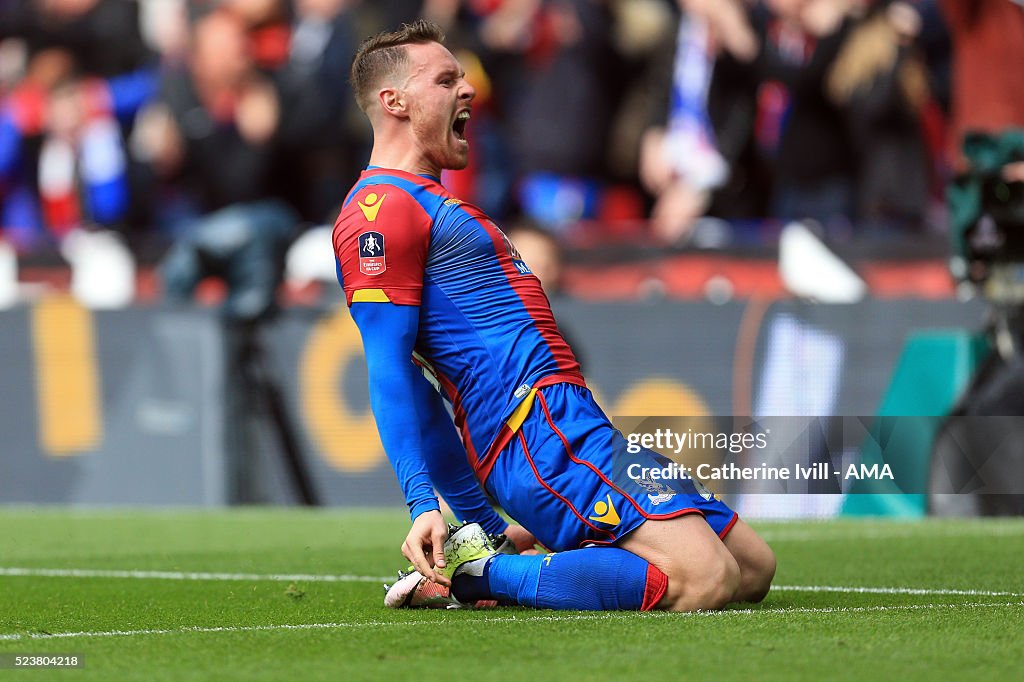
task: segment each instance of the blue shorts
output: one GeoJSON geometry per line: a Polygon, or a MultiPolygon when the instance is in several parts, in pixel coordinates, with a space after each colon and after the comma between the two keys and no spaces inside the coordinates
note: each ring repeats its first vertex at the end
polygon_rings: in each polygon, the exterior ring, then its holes
{"type": "Polygon", "coordinates": [[[627,452],[627,440],[611,424],[586,388],[567,383],[557,383],[538,390],[526,419],[505,448],[499,453],[484,486],[511,517],[534,534],[543,545],[558,552],[593,544],[613,544],[648,520],[668,519],[688,514],[701,514],[718,536],[724,538],[738,518],[735,512],[699,484],[689,480],[673,481],[671,486],[661,481],[637,481],[626,475],[627,467],[635,462],[645,467],[661,467],[670,461],[657,453],[642,448],[636,453],[627,452]]]}

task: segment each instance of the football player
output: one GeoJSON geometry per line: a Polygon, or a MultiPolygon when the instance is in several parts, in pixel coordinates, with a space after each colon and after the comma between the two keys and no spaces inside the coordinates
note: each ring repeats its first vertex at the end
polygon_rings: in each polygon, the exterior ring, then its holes
{"type": "MultiPolygon", "coordinates": [[[[616,458],[625,452],[626,442],[594,401],[572,351],[561,336],[541,284],[497,225],[478,209],[447,192],[440,182],[442,170],[465,168],[470,147],[466,132],[476,94],[435,24],[419,21],[365,40],[354,58],[351,74],[353,92],[372,125],[374,141],[369,164],[347,196],[332,233],[339,278],[362,339],[368,365],[371,406],[383,444],[408,503],[413,525],[401,548],[419,576],[405,580],[406,594],[434,583],[462,602],[489,600],[555,609],[708,610],[736,601],[759,601],[768,593],[776,562],[770,547],[723,502],[696,489],[674,495],[649,495],[647,489],[612,473],[616,458]],[[500,553],[486,537],[504,532],[525,545],[533,537],[556,554],[519,555],[500,553]],[[434,493],[435,485],[459,518],[477,521],[450,536],[434,493]],[[509,525],[490,507],[481,486],[527,531],[509,525]]],[[[658,466],[657,453],[642,451],[637,457],[658,466]]]]}

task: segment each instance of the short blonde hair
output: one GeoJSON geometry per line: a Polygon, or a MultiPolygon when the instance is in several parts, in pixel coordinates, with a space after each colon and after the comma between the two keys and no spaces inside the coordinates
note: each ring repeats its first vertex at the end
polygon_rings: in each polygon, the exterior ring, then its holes
{"type": "Polygon", "coordinates": [[[408,56],[404,46],[410,44],[423,44],[433,42],[443,44],[445,36],[441,28],[435,23],[422,19],[409,24],[402,24],[399,30],[379,33],[365,40],[358,49],[351,66],[350,83],[358,105],[365,112],[369,112],[375,97],[375,92],[382,80],[408,64],[408,56]]]}

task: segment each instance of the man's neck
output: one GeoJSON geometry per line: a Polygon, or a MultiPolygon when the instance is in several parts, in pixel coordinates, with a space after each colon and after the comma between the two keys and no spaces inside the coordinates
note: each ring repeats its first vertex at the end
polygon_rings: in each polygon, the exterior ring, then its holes
{"type": "Polygon", "coordinates": [[[428,161],[415,143],[405,140],[386,140],[375,137],[373,148],[370,155],[369,166],[400,170],[417,175],[428,175],[439,179],[442,170],[428,161]]]}

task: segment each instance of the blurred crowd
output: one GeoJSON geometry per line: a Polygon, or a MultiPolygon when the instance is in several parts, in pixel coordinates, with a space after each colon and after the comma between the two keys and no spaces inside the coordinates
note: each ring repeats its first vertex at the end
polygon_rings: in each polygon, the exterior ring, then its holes
{"type": "Polygon", "coordinates": [[[166,278],[186,288],[212,254],[227,253],[248,229],[262,235],[264,252],[278,252],[309,226],[329,224],[369,153],[369,128],[352,102],[347,81],[351,57],[362,38],[422,15],[443,25],[478,94],[470,127],[471,166],[444,178],[449,188],[507,224],[521,224],[566,241],[592,225],[632,225],[655,244],[684,242],[702,215],[735,221],[813,219],[835,234],[915,234],[934,227],[945,181],[957,169],[959,140],[966,130],[1024,127],[1024,9],[1014,0],[56,0],[4,0],[0,13],[0,242],[21,254],[57,247],[69,258],[78,237],[108,231],[138,256],[179,244],[166,278]]]}

